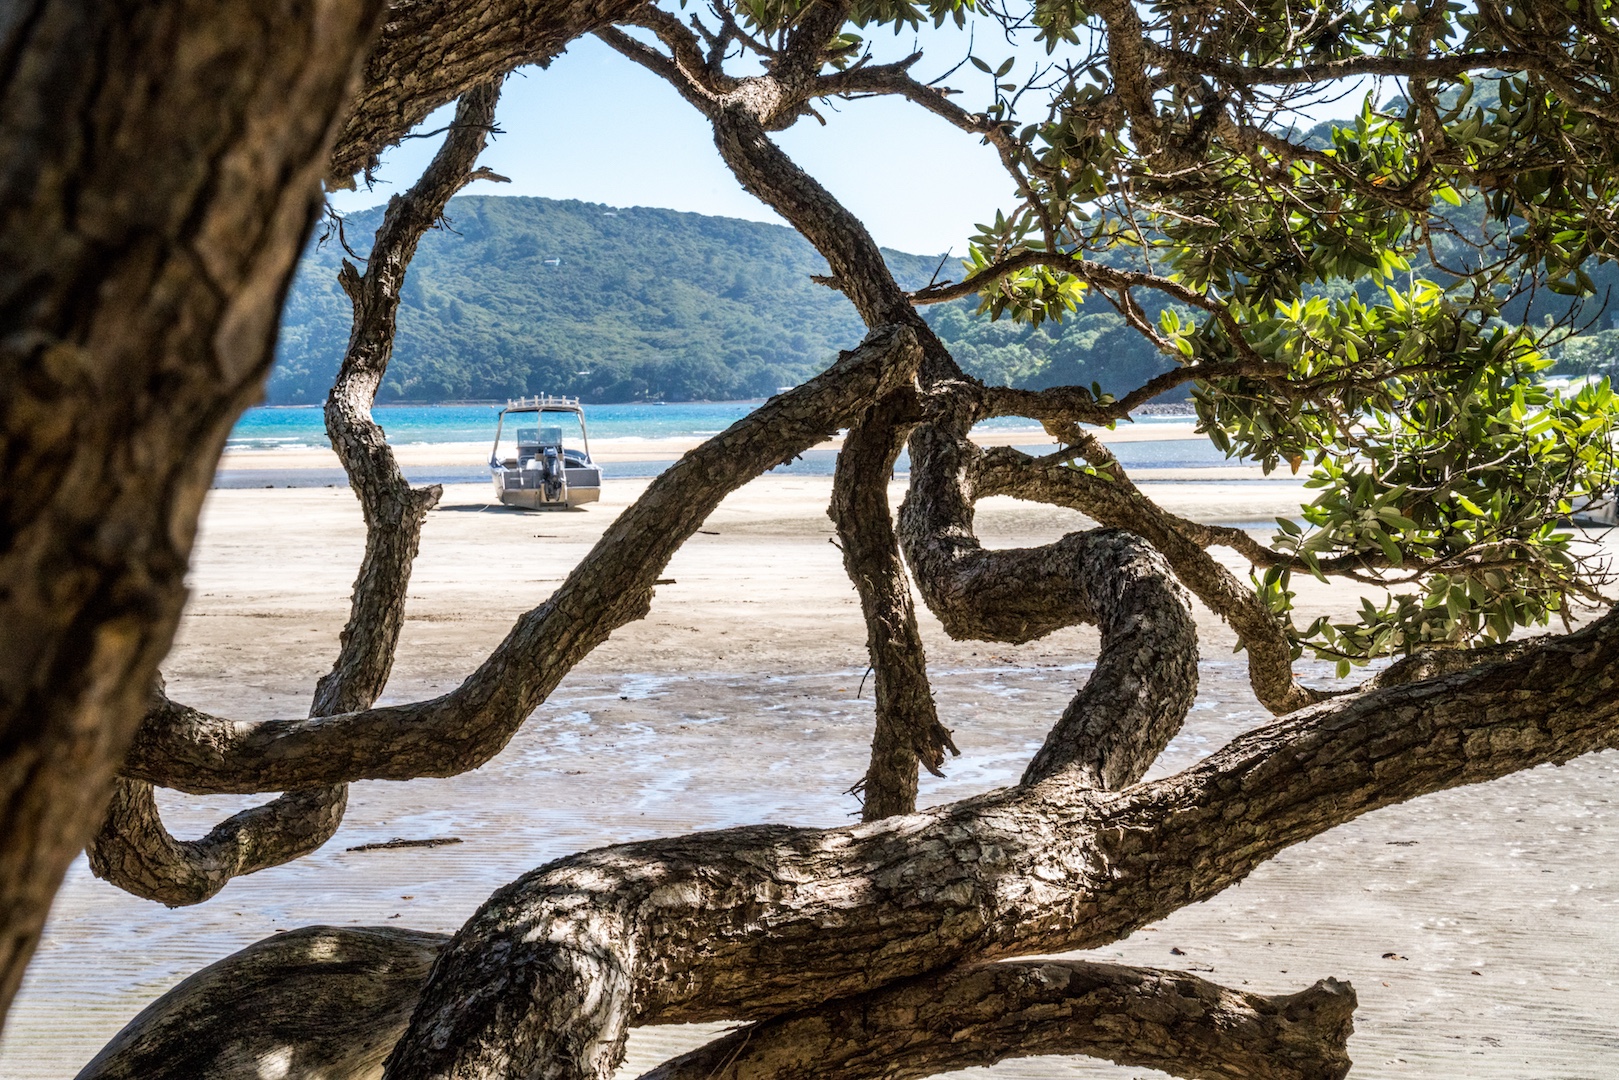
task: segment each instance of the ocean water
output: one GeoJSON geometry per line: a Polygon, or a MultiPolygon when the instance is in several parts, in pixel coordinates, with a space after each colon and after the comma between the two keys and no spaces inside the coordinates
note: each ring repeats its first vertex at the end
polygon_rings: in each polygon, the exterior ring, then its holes
{"type": "MultiPolygon", "coordinates": [[[[589,434],[594,439],[657,439],[714,436],[762,404],[752,402],[589,405],[584,407],[589,434]]],[[[377,406],[373,414],[394,445],[492,442],[499,405],[377,406]]],[[[228,441],[228,449],[244,451],[328,445],[321,409],[315,407],[265,407],[248,410],[228,441]]],[[[1173,440],[1115,443],[1112,449],[1126,468],[1210,468],[1234,463],[1205,440],[1173,440]]],[[[237,488],[346,486],[346,477],[340,469],[254,469],[249,455],[215,478],[215,486],[237,488]]],[[[470,455],[465,465],[405,467],[406,476],[415,484],[484,482],[489,476],[483,453],[470,455]]],[[[779,474],[829,476],[837,458],[834,451],[813,450],[773,471],[779,474]]],[[[655,476],[674,463],[672,459],[603,463],[606,478],[641,478],[655,476]]],[[[1008,417],[983,422],[981,429],[1036,430],[1026,418],[1008,417]]],[[[1136,422],[1142,425],[1184,421],[1185,417],[1146,417],[1136,422]]],[[[895,471],[908,473],[909,457],[901,453],[895,471]]],[[[1030,453],[1046,452],[1048,444],[1020,447],[1030,453]]]]}
{"type": "MultiPolygon", "coordinates": [[[[584,407],[590,436],[597,438],[665,438],[715,435],[762,404],[753,402],[588,405],[584,407]]],[[[386,432],[390,442],[397,445],[492,441],[500,404],[468,405],[387,405],[374,408],[373,416],[386,432]]],[[[328,445],[320,407],[262,407],[247,410],[233,432],[227,448],[238,450],[328,445]]]]}
{"type": "MultiPolygon", "coordinates": [[[[588,405],[584,409],[589,434],[595,439],[704,437],[717,434],[758,407],[762,401],[588,405]]],[[[375,407],[373,414],[394,445],[492,441],[500,404],[466,405],[387,405],[375,407]]],[[[238,423],[228,443],[228,450],[245,450],[328,445],[321,408],[311,407],[261,407],[248,410],[238,423]]],[[[980,427],[1001,429],[1038,428],[1026,418],[1008,417],[987,421],[980,427]]],[[[1184,421],[1184,417],[1147,417],[1137,422],[1147,424],[1164,420],[1184,421]]]]}

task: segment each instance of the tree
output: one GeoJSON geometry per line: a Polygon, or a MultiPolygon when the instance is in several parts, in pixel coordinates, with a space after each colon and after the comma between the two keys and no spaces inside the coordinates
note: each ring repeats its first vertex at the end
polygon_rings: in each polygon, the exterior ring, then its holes
{"type": "Polygon", "coordinates": [[[754,827],[611,847],[558,860],[497,891],[452,939],[406,931],[312,928],[268,940],[198,973],[134,1020],[85,1071],[88,1077],[228,1074],[281,1047],[305,1073],[423,1077],[609,1075],[631,1025],[730,1018],[751,1026],[659,1068],[657,1076],[920,1075],[1023,1053],[1083,1052],[1195,1076],[1342,1077],[1353,992],[1328,980],[1286,999],[1235,994],[1180,973],[1004,959],[1100,945],[1226,888],[1282,849],[1381,806],[1619,744],[1619,614],[1553,637],[1507,639],[1600,594],[1602,575],[1554,521],[1611,484],[1612,392],[1602,383],[1565,398],[1541,386],[1538,339],[1497,316],[1524,275],[1575,295],[1590,287],[1584,264],[1613,255],[1612,85],[1619,26],[1605,7],[1273,4],[1242,8],[1043,3],[995,16],[1062,49],[1063,64],[1017,84],[987,61],[994,102],[977,114],[911,74],[920,57],[880,64],[863,52],[858,28],[966,16],[964,7],[812,2],[718,6],[687,21],[655,7],[620,12],[604,40],[662,77],[710,121],[720,153],[741,182],[814,243],[871,331],[821,375],[770,402],[663,473],[554,593],[454,692],[428,702],[370,708],[385,676],[427,492],[409,492],[365,410],[386,359],[398,287],[415,242],[471,172],[509,51],[469,63],[456,123],[427,176],[389,208],[365,273],[344,271],[356,323],[327,420],[366,512],[370,538],[338,664],[318,688],[311,719],[237,724],[153,695],[91,856],[100,874],[167,903],[202,900],[231,876],[299,856],[330,834],[348,780],[452,775],[488,760],[574,663],[647,607],[663,566],[728,491],[846,426],[831,510],[866,619],[878,698],[863,825],[833,830],[754,827]],[[898,94],[988,143],[1017,181],[1020,201],[977,238],[964,281],[902,292],[863,226],[769,139],[828,98],[898,94]],[[1102,632],[1096,668],[1015,787],[915,814],[917,767],[940,768],[953,745],[933,707],[910,583],[953,635],[1018,643],[1082,621],[1102,632]],[[1118,422],[1157,393],[1189,384],[1213,438],[1273,466],[1310,464],[1321,496],[1269,544],[1167,515],[1134,486],[1086,428],[1118,422]],[[976,293],[987,311],[1040,322],[1097,297],[1178,364],[1120,398],[1073,386],[1014,392],[965,377],[916,307],[976,293]],[[1254,692],[1279,717],[1180,775],[1140,782],[1193,703],[1197,652],[1186,589],[1230,621],[1245,646],[1254,692]],[[1039,548],[986,551],[972,534],[973,502],[996,492],[1077,507],[1104,526],[1039,548]],[[1343,625],[1294,626],[1288,615],[1292,573],[1366,578],[1416,590],[1343,625]],[[151,807],[151,784],[195,792],[288,792],[193,845],[171,841],[151,807]],[[1403,100],[1380,108],[1376,94],[1322,146],[1284,123],[1291,108],[1336,82],[1398,78],[1403,100]],[[1038,418],[1065,447],[1044,459],[973,446],[970,425],[997,414],[1038,418]],[[1300,684],[1291,665],[1307,649],[1349,665],[1402,655],[1362,685],[1328,692],[1300,684]],[[1411,254],[1448,234],[1464,247],[1439,282],[1404,280],[1411,254]],[[895,454],[908,442],[914,472],[896,521],[885,492],[895,454]],[[1215,545],[1235,547],[1258,571],[1250,588],[1209,556],[1215,545]],[[1482,231],[1449,226],[1434,207],[1461,203],[1482,216],[1482,231]],[[1142,316],[1142,293],[1174,299],[1156,326],[1142,316]]]}

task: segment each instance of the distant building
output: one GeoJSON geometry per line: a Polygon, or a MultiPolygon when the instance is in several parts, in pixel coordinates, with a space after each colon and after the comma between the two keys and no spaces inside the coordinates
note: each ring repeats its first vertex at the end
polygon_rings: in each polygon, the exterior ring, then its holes
{"type": "Polygon", "coordinates": [[[562,260],[559,258],[551,258],[543,260],[543,265],[556,267],[562,265],[562,260]]]}

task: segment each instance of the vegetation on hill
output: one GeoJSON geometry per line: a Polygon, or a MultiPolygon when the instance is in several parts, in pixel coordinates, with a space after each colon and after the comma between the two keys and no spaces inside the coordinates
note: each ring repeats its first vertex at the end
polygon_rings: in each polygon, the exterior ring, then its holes
{"type": "MultiPolygon", "coordinates": [[[[731,400],[767,396],[822,369],[865,331],[845,297],[810,280],[826,271],[825,262],[799,234],[782,226],[654,208],[613,208],[591,203],[508,196],[463,196],[450,203],[449,226],[424,237],[405,286],[396,352],[378,399],[397,401],[492,399],[543,392],[577,395],[592,403],[649,400],[731,400]]],[[[1059,385],[1132,387],[1173,365],[1106,304],[1093,302],[1062,320],[1038,324],[978,314],[976,298],[926,308],[925,316],[965,370],[992,384],[1038,389],[1059,385]]],[[[285,311],[268,402],[305,405],[325,400],[347,341],[352,312],[335,279],[344,248],[334,236],[308,250],[285,311]]],[[[1596,327],[1557,351],[1565,373],[1610,372],[1619,358],[1619,330],[1596,334],[1596,327]]],[[[909,289],[962,274],[958,260],[888,251],[884,253],[900,284],[909,289]]],[[[343,233],[354,250],[364,256],[383,210],[379,207],[349,216],[343,233]]],[[[1568,300],[1542,292],[1530,320],[1567,313],[1568,300]]],[[[1600,293],[1619,279],[1611,266],[1594,270],[1600,293]]],[[[1522,321],[1526,301],[1520,298],[1502,314],[1522,321]]],[[[1160,307],[1148,302],[1147,313],[1156,320],[1160,307]]],[[[1439,238],[1441,258],[1454,252],[1439,238]]]]}
{"type": "MultiPolygon", "coordinates": [[[[613,208],[590,203],[507,196],[465,196],[450,202],[449,227],[424,236],[405,286],[395,355],[379,399],[419,401],[496,398],[543,392],[577,395],[594,402],[746,399],[801,382],[861,339],[866,330],[846,298],[810,279],[827,271],[825,261],[797,232],[777,225],[651,208],[613,208]]],[[[1107,308],[1040,328],[974,315],[976,301],[966,300],[929,310],[929,319],[969,371],[990,382],[1039,387],[1069,382],[1133,385],[1169,364],[1107,308]]],[[[335,236],[308,250],[285,311],[268,401],[277,404],[317,403],[325,399],[348,338],[352,311],[335,278],[344,249],[335,236]]],[[[926,285],[940,266],[940,257],[884,251],[897,279],[908,289],[926,285]]],[[[383,212],[380,206],[348,217],[343,236],[363,256],[383,212]]],[[[960,277],[960,263],[951,257],[940,274],[960,277]]]]}

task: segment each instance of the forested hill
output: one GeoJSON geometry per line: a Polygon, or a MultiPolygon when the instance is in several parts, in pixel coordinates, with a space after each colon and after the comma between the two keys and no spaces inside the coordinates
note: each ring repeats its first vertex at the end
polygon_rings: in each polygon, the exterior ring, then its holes
{"type": "MultiPolygon", "coordinates": [[[[845,297],[809,280],[827,271],[824,261],[796,232],[781,226],[651,208],[620,209],[582,202],[499,196],[466,196],[450,203],[450,228],[426,235],[407,276],[394,356],[381,400],[495,399],[537,392],[578,395],[588,402],[738,399],[763,396],[805,379],[862,338],[863,326],[845,297]]],[[[927,313],[966,368],[991,381],[1038,386],[1064,381],[1127,388],[1162,368],[1166,362],[1106,309],[1038,329],[975,318],[969,301],[927,313]]],[[[351,310],[335,279],[343,249],[334,238],[308,251],[285,312],[269,400],[274,405],[323,401],[347,341],[351,310]]],[[[930,280],[941,257],[885,253],[901,285],[912,289],[930,280]]],[[[348,243],[363,256],[382,214],[379,208],[351,215],[344,229],[348,243]]],[[[951,258],[943,276],[959,275],[959,263],[951,258]]]]}

